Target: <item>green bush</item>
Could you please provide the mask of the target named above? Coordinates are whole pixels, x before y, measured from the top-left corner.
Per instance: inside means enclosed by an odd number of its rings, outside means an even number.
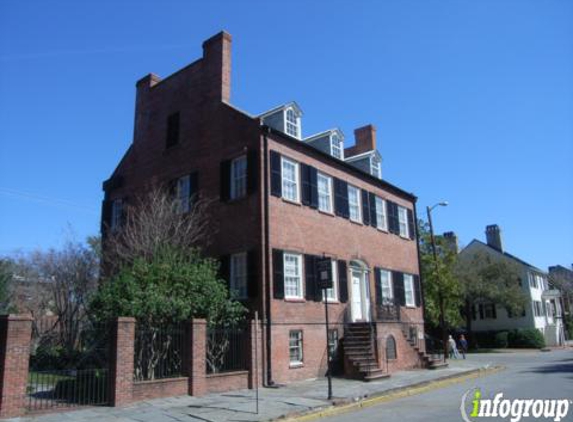
[[[508,338],[509,346],[515,348],[541,348],[545,347],[545,340],[542,334],[538,329],[532,328],[528,328],[526,329],[520,329],[514,330],[510,332]]]
[[[564,321],[565,329],[567,333],[567,338],[569,339],[573,339],[573,315],[568,315],[564,317]]]
[[[508,332],[506,331],[500,331],[502,332],[497,332],[495,335],[495,347],[500,348],[507,348],[509,343],[508,342]]]

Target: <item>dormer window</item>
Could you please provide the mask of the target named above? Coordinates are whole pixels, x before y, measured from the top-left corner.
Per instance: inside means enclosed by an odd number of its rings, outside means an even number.
[[[331,154],[332,156],[341,160],[344,160],[344,155],[342,145],[342,141],[338,134],[334,133],[331,137],[330,144],[331,150]]]
[[[300,137],[299,130],[299,118],[295,112],[292,108],[288,108],[286,111],[285,128],[285,132],[290,135],[294,137],[298,138]]]
[[[370,174],[380,179],[382,178],[381,169],[381,165],[380,161],[377,157],[373,156],[370,159]]]

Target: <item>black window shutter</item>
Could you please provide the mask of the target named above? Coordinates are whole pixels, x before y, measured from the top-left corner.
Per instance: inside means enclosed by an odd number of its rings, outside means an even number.
[[[483,320],[484,318],[484,313],[483,304],[479,304],[479,312],[480,320]]]
[[[349,218],[348,190],[348,186],[346,182],[336,178],[334,178],[335,208],[335,214],[344,218]]]
[[[391,201],[387,201],[388,223],[388,228],[389,232],[395,234],[399,234],[399,227],[398,208],[397,204]]]
[[[311,194],[310,183],[310,166],[302,163],[300,164],[301,178],[301,201],[303,205],[310,205],[310,198]]]
[[[369,208],[370,216],[370,225],[373,227],[377,227],[376,203],[376,201],[374,193],[369,193],[369,200],[370,210]]]
[[[102,200],[102,209],[101,226],[100,228],[102,236],[106,235],[107,229],[111,223],[111,217],[112,201],[108,200],[104,200],[103,202]]]
[[[314,300],[316,295],[315,290],[316,285],[315,280],[315,257],[312,255],[308,255],[304,254],[305,278],[305,296],[306,300]]]
[[[379,304],[379,305],[383,303],[382,291],[381,280],[381,272],[380,268],[376,268],[374,269],[375,275],[375,283],[376,303]]]
[[[271,182],[271,195],[278,197],[282,197],[282,179],[281,162],[281,158],[280,154],[274,151],[270,151],[270,160]]]
[[[416,307],[420,307],[422,303],[420,279],[418,275],[414,275],[413,277],[414,285],[414,289],[415,305]]]
[[[476,305],[474,304],[472,305],[471,306],[471,316],[472,320],[476,320],[477,313],[476,309]]]
[[[341,303],[346,303],[348,300],[348,291],[347,268],[346,261],[338,260],[338,272],[339,294],[339,299]]]
[[[230,191],[231,161],[229,160],[220,163],[220,197],[222,201],[228,201],[230,197]]]
[[[189,192],[190,204],[195,204],[198,199],[199,195],[199,187],[198,172],[194,172],[189,175],[189,183],[190,187]]]
[[[401,306],[405,306],[405,299],[404,278],[403,273],[399,272],[393,272],[392,275],[394,291],[395,298],[396,298]]]
[[[257,189],[258,178],[259,166],[258,155],[258,151],[254,149],[250,149],[247,154],[247,193],[250,194],[255,193]]]
[[[317,169],[313,167],[308,167],[310,168],[309,173],[310,195],[310,206],[315,209],[318,208],[318,196],[317,173]]]
[[[409,231],[409,235],[410,239],[414,240],[416,237],[415,224],[412,210],[408,209],[407,210],[408,223]]]
[[[365,190],[361,190],[362,200],[362,210],[363,224],[366,225],[370,225],[370,199],[369,194],[370,193]]]
[[[254,298],[258,296],[258,274],[257,267],[258,269],[257,260],[258,256],[256,250],[250,250],[247,254],[247,294],[249,298]]]
[[[230,292],[230,255],[225,255],[220,257],[220,267],[219,274],[222,279],[225,280],[227,288],[228,288]]]
[[[273,249],[273,297],[276,299],[284,299],[284,273],[283,269],[284,265],[283,258],[283,250]]]

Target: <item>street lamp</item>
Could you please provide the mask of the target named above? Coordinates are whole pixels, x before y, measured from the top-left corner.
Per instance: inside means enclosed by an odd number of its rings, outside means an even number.
[[[444,357],[444,363],[447,359],[448,347],[448,341],[445,323],[445,319],[444,300],[439,278],[439,273],[438,260],[433,229],[433,226],[431,216],[431,211],[435,208],[439,206],[447,206],[449,202],[443,201],[431,206],[427,206],[427,214],[430,230],[430,238],[433,254],[435,266],[437,280],[439,288],[438,292],[438,296],[440,315],[440,324],[442,331],[442,338]]]

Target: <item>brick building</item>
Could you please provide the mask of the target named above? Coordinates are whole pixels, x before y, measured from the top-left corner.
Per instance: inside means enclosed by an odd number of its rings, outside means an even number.
[[[355,130],[355,146],[344,149],[344,134],[337,128],[304,138],[302,134],[302,111],[294,101],[257,116],[235,108],[230,102],[231,82],[231,35],[221,32],[203,43],[203,57],[166,78],[150,74],[137,82],[134,134],[133,142],[110,178],[104,184],[103,227],[120,225],[122,208],[150,186],[177,186],[175,194],[185,205],[194,194],[217,200],[211,208],[211,220],[218,226],[204,252],[221,259],[224,275],[230,287],[251,311],[258,311],[263,321],[263,379],[266,384],[281,383],[324,375],[327,359],[323,294],[317,287],[316,260],[322,257],[330,258],[335,284],[327,293],[330,318],[329,344],[341,368],[350,376],[376,378],[399,369],[425,366],[429,361],[423,352],[423,317],[415,220],[415,196],[383,180],[380,155],[376,149],[376,130],[371,125]]]

